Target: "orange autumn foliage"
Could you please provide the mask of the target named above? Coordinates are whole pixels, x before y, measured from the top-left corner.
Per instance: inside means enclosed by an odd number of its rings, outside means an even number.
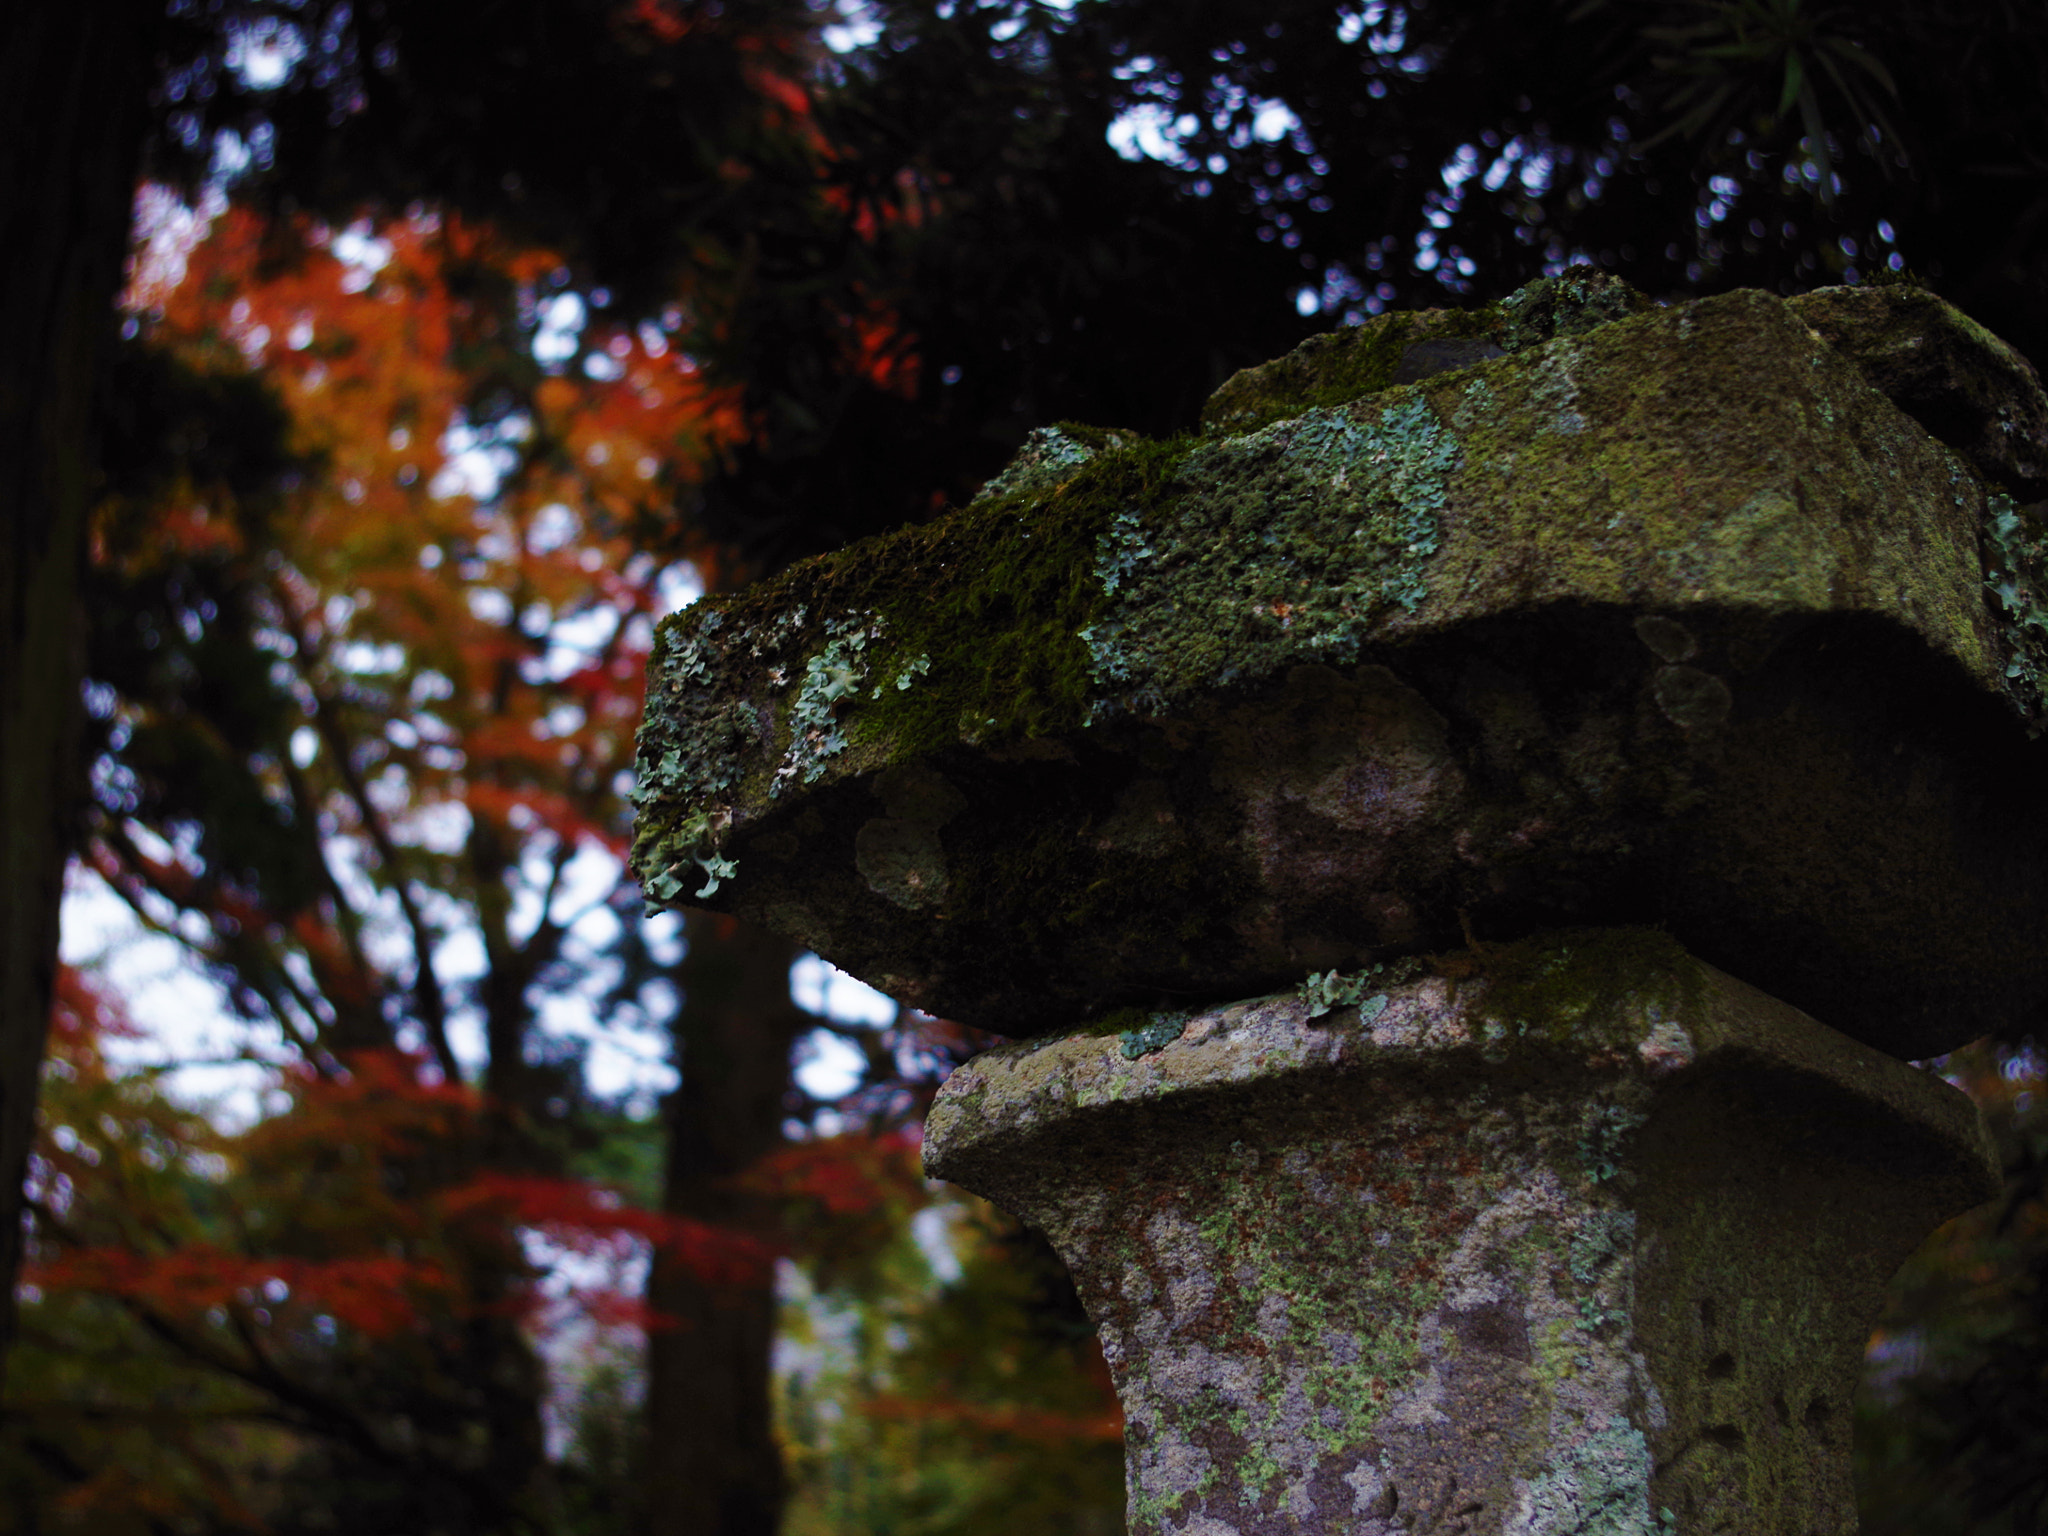
[[[647,527],[672,526],[676,552],[691,551],[674,506],[742,429],[732,392],[713,388],[663,325],[567,325],[583,301],[562,289],[560,262],[458,218],[420,214],[379,226],[277,228],[230,208],[194,244],[141,261],[127,301],[148,340],[205,376],[256,371],[283,407],[288,452],[307,469],[277,484],[270,509],[242,506],[216,486],[188,485],[169,507],[108,504],[99,522],[96,560],[131,582],[193,562],[231,567],[269,633],[258,632],[305,717],[292,742],[273,744],[264,788],[300,825],[320,825],[325,863],[336,840],[360,846],[365,869],[399,901],[420,972],[430,967],[433,921],[409,888],[421,878],[491,912],[490,888],[542,857],[558,872],[582,849],[617,859],[629,819],[623,796],[653,619],[672,604],[687,577],[635,547]],[[361,897],[338,888],[317,906],[270,911],[202,865],[116,825],[92,842],[90,861],[149,921],[151,898],[202,910],[218,936],[199,950],[246,971],[248,945],[260,935],[278,974],[287,953],[305,960],[319,991],[308,997],[279,982],[264,999],[303,1048],[319,1041],[323,997],[361,1022],[353,1047],[400,982],[363,947]],[[408,1029],[447,1076],[458,1075],[440,1005],[417,978]]]
[[[192,778],[167,751],[227,755],[315,867],[314,900],[214,862],[206,836],[132,819],[118,798],[96,819],[86,861],[139,916],[239,986],[237,1008],[280,1031],[286,1051],[265,1117],[232,1136],[127,1088],[107,1070],[96,1041],[120,1025],[110,1002],[71,976],[59,1065],[109,1106],[109,1125],[142,1116],[156,1169],[138,1167],[88,1121],[45,1147],[53,1188],[33,1277],[46,1293],[93,1293],[202,1332],[220,1308],[261,1337],[322,1322],[377,1340],[474,1316],[532,1317],[544,1290],[521,1233],[582,1254],[661,1248],[714,1281],[758,1283],[772,1257],[761,1241],[632,1207],[618,1192],[568,1175],[537,1130],[548,1092],[522,1059],[539,1028],[530,979],[560,956],[576,917],[553,910],[569,863],[585,854],[618,863],[630,815],[624,799],[652,621],[687,589],[687,572],[636,548],[741,430],[732,394],[711,387],[668,327],[587,321],[578,339],[559,261],[462,219],[421,213],[382,225],[277,227],[230,208],[191,242],[140,261],[126,302],[146,340],[201,378],[258,375],[279,403],[293,471],[266,487],[262,503],[186,474],[156,503],[103,505],[93,553],[101,570],[137,589],[155,579],[242,595],[281,715],[257,744],[195,702],[138,691],[119,701],[119,736],[153,744],[140,760]],[[464,993],[440,972],[446,937],[467,930],[489,964],[524,980],[477,991],[493,1059],[462,1061],[450,1030]],[[587,1315],[649,1322],[635,1300],[586,1286],[572,1297]],[[227,619],[209,599],[177,618],[194,642]],[[514,911],[520,885],[540,901],[539,918]]]

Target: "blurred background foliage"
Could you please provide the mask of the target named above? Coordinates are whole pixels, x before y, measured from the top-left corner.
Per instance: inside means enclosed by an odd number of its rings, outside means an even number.
[[[2048,1528],[2048,1281],[2048,1065],[2034,1044],[2016,1050],[1987,1042],[1954,1054],[1942,1063],[1944,1075],[1971,1093],[1986,1113],[2007,1174],[2000,1198],[1943,1226],[1903,1267],[1890,1286],[1888,1311],[1871,1343],[1856,1426],[1862,1528],[1874,1536],[1939,1531],[1982,1531],[2025,1536]]]
[[[46,1070],[22,1321],[0,1418],[0,1528],[38,1533],[997,1532],[1121,1529],[1120,1422],[1091,1333],[1055,1256],[1003,1215],[916,1175],[916,1127],[936,1082],[985,1039],[952,1022],[793,999],[789,947],[715,919],[647,920],[618,866],[650,623],[691,596],[962,503],[1035,426],[1065,417],[1170,432],[1232,371],[1389,308],[1477,304],[1583,259],[1669,301],[1746,284],[1786,291],[1914,273],[2035,358],[2048,355],[2048,13],[2030,0],[1413,0],[881,0],[829,10],[792,0],[83,0],[146,37],[153,69],[129,279],[97,385],[80,882],[205,973],[264,1087],[237,1120],[198,1114],[143,1057],[186,1035],[125,1005],[109,967],[63,978]],[[1872,1354],[1857,1447],[1867,1529],[2019,1536],[2048,1529],[2048,1140],[2039,1042],[2014,1035],[1940,1064],[1991,1112],[2009,1167],[2005,1197],[1943,1230],[1903,1271]]]

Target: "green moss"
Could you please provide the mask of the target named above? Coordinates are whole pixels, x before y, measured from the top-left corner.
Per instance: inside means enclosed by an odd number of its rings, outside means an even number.
[[[1256,1443],[1273,1444],[1299,1433],[1327,1452],[1343,1452],[1365,1443],[1388,1401],[1413,1379],[1423,1359],[1415,1322],[1441,1300],[1441,1192],[1430,1175],[1362,1174],[1349,1144],[1308,1144],[1280,1151],[1239,1142],[1213,1171],[1214,1199],[1196,1224],[1208,1250],[1228,1265],[1232,1278],[1213,1305],[1235,1315],[1213,1317],[1209,1325],[1223,1338],[1266,1337],[1271,1378],[1254,1393],[1250,1411],[1263,1421],[1239,1432]],[[1327,1180],[1325,1199],[1310,1204],[1287,1203],[1284,1221],[1268,1205],[1267,1178],[1253,1173],[1262,1157],[1278,1155],[1312,1162]],[[1345,1276],[1343,1287],[1305,1288],[1298,1280],[1311,1272]],[[1284,1303],[1284,1320],[1274,1332],[1262,1323],[1261,1314],[1276,1298]],[[1304,1419],[1289,1420],[1290,1399],[1296,1394],[1313,1409]],[[1340,1353],[1331,1346],[1340,1339],[1352,1346]],[[1370,1208],[1369,1219],[1360,1220],[1361,1200]]]
[[[1645,1122],[1641,1113],[1625,1106],[1608,1105],[1595,1108],[1587,1117],[1584,1130],[1574,1149],[1586,1174],[1596,1184],[1618,1178],[1624,1166],[1624,1145],[1630,1135]]]
[[[1708,301],[1693,340],[1691,310],[1626,341],[1618,332],[1555,343],[1539,357],[1485,376],[1385,387],[1388,358],[1461,329],[1522,348],[1634,314],[1645,301],[1597,275],[1568,274],[1461,318],[1399,317],[1323,347],[1313,379],[1266,405],[1293,412],[1244,435],[1154,442],[1066,423],[1038,435],[1017,467],[956,515],[811,561],[744,593],[706,601],[661,626],[640,755],[642,819],[634,866],[643,874],[705,835],[682,822],[708,809],[745,828],[806,785],[850,779],[955,747],[1003,748],[1037,738],[1055,752],[1094,722],[1175,716],[1230,689],[1260,687],[1300,664],[1355,665],[1376,644],[1494,611],[1504,590],[1520,603],[1642,601],[1642,593],[1684,589],[1688,601],[1825,607],[1842,554],[1824,546],[1827,526],[1744,461],[1724,471],[1668,436],[1627,430],[1635,413],[1663,419],[1662,383],[1677,352],[1708,376],[1725,363],[1705,347],[1751,354],[1780,333],[1822,356],[1775,300]],[[955,888],[1060,891],[1024,921],[1073,931],[1117,912],[1155,911],[1159,889],[1198,889],[1202,871],[1161,858],[1109,858],[1074,880],[1071,832],[1060,848],[1007,844]],[[1704,530],[1689,484],[1709,471],[1756,489]],[[1859,500],[1889,493],[1868,466],[1831,461],[1814,479]],[[1906,591],[1914,575],[1872,555],[1871,590]],[[1222,903],[1212,900],[1179,937],[1199,943]],[[1807,403],[1774,384],[1788,415]],[[1803,357],[1790,387],[1812,393]],[[726,821],[711,821],[712,856]]]
[[[1934,292],[1934,288],[1921,273],[1908,264],[1896,270],[1884,265],[1863,276],[1861,286],[1876,288],[1903,288]]]
[[[1546,1323],[1532,1339],[1537,1374],[1553,1391],[1561,1383],[1571,1380],[1590,1364],[1585,1341],[1571,1321],[1561,1318]]]
[[[669,710],[688,716],[686,729],[672,729],[651,705],[641,732],[637,778],[631,799],[643,808],[658,800],[712,800],[738,784],[738,755],[756,722],[752,711],[741,700],[718,696],[726,650],[718,637],[729,621],[726,612],[716,605],[694,610],[691,623],[670,622],[658,628],[649,666],[649,695],[666,697]]]
[[[1583,1285],[1595,1285],[1614,1264],[1628,1259],[1632,1254],[1636,1230],[1636,1216],[1631,1210],[1612,1210],[1587,1216],[1570,1240],[1568,1266],[1573,1279]]]
[[[877,606],[889,627],[881,667],[925,657],[925,671],[912,687],[888,693],[862,714],[856,729],[864,739],[888,740],[897,754],[913,754],[958,741],[991,741],[1059,734],[1085,724],[1092,681],[1090,652],[1081,637],[1111,601],[1101,572],[1106,531],[1116,519],[1142,516],[1168,493],[1190,442],[1118,439],[1089,459],[1043,501],[1027,493],[987,504],[948,524],[949,561],[943,569],[915,565],[915,578]]]
[[[1627,311],[1636,301],[1606,280],[1565,275],[1484,311],[1398,316],[1317,341],[1274,366],[1275,388],[1257,390],[1257,430],[1226,439],[1148,440],[1069,422],[1035,432],[1015,462],[956,515],[809,561],[742,593],[704,600],[658,627],[640,748],[635,869],[648,872],[707,835],[689,816],[777,798],[789,785],[817,782],[836,761],[855,771],[950,746],[1063,735],[1109,714],[1159,711],[1202,689],[1262,676],[1282,661],[1354,659],[1376,614],[1420,606],[1459,443],[1418,389],[1359,405],[1387,387],[1417,343],[1496,338],[1513,347]],[[1490,400],[1479,382],[1461,417]]]
[[[2039,508],[2016,506],[2009,496],[1994,493],[1987,501],[1983,532],[1984,584],[1991,594],[2008,657],[2004,673],[2005,689],[2028,726],[2029,734],[2038,738],[2048,720],[2048,642],[2048,531]]]
[[[1239,1485],[1250,1500],[1257,1500],[1286,1477],[1286,1469],[1272,1454],[1264,1442],[1255,1440],[1236,1462]],[[1232,1413],[1230,1426],[1236,1433],[1249,1439],[1249,1415],[1240,1410]]]
[[[1416,330],[1417,316],[1403,313],[1380,317],[1358,327],[1312,337],[1281,359],[1237,374],[1213,395],[1203,409],[1203,424],[1212,431],[1243,433],[1308,409],[1336,407],[1389,387],[1410,334]],[[1486,319],[1475,316],[1460,334],[1483,335],[1490,326]],[[1459,314],[1449,325],[1460,326],[1467,318]],[[1458,312],[1437,312],[1433,319]]]
[[[1562,335],[1579,334],[1606,323],[1655,309],[1654,301],[1622,281],[1583,263],[1554,276],[1529,283],[1491,308],[1498,318],[1500,345],[1510,354]]]
[[[982,487],[970,505],[986,501],[997,501],[1051,491],[1068,479],[1090,459],[1103,450],[1120,444],[1119,434],[1069,423],[1033,430],[1006,468]]]
[[[1131,1481],[1127,1491],[1130,1528],[1142,1531],[1149,1526],[1163,1527],[1166,1520],[1191,1505],[1198,1508],[1221,1478],[1219,1469],[1212,1463],[1206,1466],[1197,1481],[1184,1492],[1168,1497],[1163,1497],[1146,1492],[1136,1480]]]
[[[1682,1018],[1697,1006],[1704,980],[1697,964],[1676,940],[1661,929],[1639,927],[1552,931],[1510,945],[1488,946],[1477,954],[1437,958],[1439,968],[1459,980],[1477,968],[1485,979],[1483,1014],[1500,1032],[1497,1038],[1537,1040],[1553,1046],[1604,1043],[1634,1046],[1645,1014]]]
[[[1013,488],[986,496],[949,518],[819,557],[739,593],[706,599],[658,625],[639,746],[634,867],[645,875],[679,842],[687,814],[759,793],[773,799],[789,782],[814,783],[830,760],[874,743],[898,761],[947,743],[1058,734],[1084,723],[1090,679],[1088,651],[1078,637],[1107,601],[1096,571],[1102,533],[1114,515],[1160,496],[1189,445],[1069,427]],[[796,693],[774,726],[776,767],[758,783],[743,782],[739,764],[761,760],[757,743],[770,725],[744,688],[762,684]]]
[[[1111,518],[1095,565],[1107,603],[1083,633],[1095,695],[1089,717],[1168,713],[1194,693],[1267,676],[1285,662],[1356,660],[1372,619],[1392,607],[1414,610],[1426,595],[1426,567],[1438,547],[1447,481],[1459,463],[1459,445],[1419,392],[1402,392],[1383,407],[1351,410],[1316,408],[1255,433],[1197,446],[1178,467],[1178,492],[1165,512],[1134,506]]]
[[[1285,357],[1238,373],[1216,392],[1204,408],[1203,423],[1207,430],[1242,435],[1303,412],[1346,405],[1396,385],[1467,366],[1655,307],[1648,298],[1619,280],[1583,264],[1527,285],[1499,303],[1468,311],[1437,310],[1381,316],[1349,329],[1310,338]]]

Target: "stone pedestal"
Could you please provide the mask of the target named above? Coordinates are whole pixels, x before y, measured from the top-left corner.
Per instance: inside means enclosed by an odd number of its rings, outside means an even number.
[[[1125,1409],[1132,1536],[1707,1532],[1807,1536],[1856,1530],[1850,1471],[1850,1404],[1886,1278],[1932,1227],[1996,1189],[1975,1107],[1960,1093],[1689,957],[1662,934],[1610,930],[1555,937],[1443,962],[1451,973],[1352,989],[1359,1002],[1310,1017],[1329,987],[992,1051],[954,1073],[928,1119],[927,1166],[1043,1228],[1069,1264],[1096,1323]]]
[[[1667,308],[1580,268],[1479,310],[1384,316],[1237,376],[1212,398],[1200,433],[1161,442],[1071,425],[1046,429],[959,514],[825,557],[663,621],[650,662],[632,866],[655,904],[702,904],[773,928],[911,1005],[1029,1041],[992,1052],[957,1073],[931,1113],[927,1166],[1035,1221],[1064,1252],[1099,1323],[1128,1413],[1133,1530],[1191,1536],[1333,1533],[1815,1536],[1851,1530],[1847,1410],[1882,1282],[1928,1229],[1992,1189],[1981,1127],[1965,1098],[1904,1063],[2048,1014],[2048,395],[2025,360],[1934,296],[1907,289],[1730,294]]]

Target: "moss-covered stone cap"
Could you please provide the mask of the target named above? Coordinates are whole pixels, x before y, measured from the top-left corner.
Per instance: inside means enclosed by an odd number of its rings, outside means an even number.
[[[1562,336],[1580,334],[1606,323],[1653,310],[1652,300],[1623,281],[1588,266],[1576,266],[1557,276],[1533,282],[1502,301],[1473,310],[1431,310],[1385,314],[1358,326],[1309,338],[1287,356],[1238,372],[1212,395],[1202,411],[1202,425],[1208,431],[1245,432],[1310,408],[1343,404],[1380,390],[1491,361]]]
[[[1566,1075],[1624,1108],[1620,1132],[1642,1122],[1658,1098],[1724,1072],[1777,1081],[1785,1110],[1838,1126],[1847,1117],[1880,1117],[1925,1150],[1919,1165],[1893,1169],[1899,1177],[1941,1177],[1955,1187],[1949,1208],[1966,1209],[1997,1192],[1999,1162],[1980,1114],[1968,1097],[1935,1076],[1872,1049],[1694,958],[1667,936],[1649,929],[1546,933],[1484,952],[1462,951],[1352,977],[1321,977],[1286,992],[1193,1011],[1120,1014],[1089,1028],[993,1048],[954,1071],[928,1115],[923,1146],[926,1171],[1016,1207],[1012,1184],[1017,1164],[1072,1159],[1090,1139],[1127,1137],[1137,1115],[1174,1105],[1198,1120],[1209,1106],[1233,1136],[1286,1141],[1290,1127],[1243,1119],[1262,1107],[1274,1118],[1326,1115],[1333,1101],[1355,1116],[1371,1080],[1442,1077],[1461,1089],[1494,1080],[1504,1093]],[[1588,1143],[1589,1159],[1612,1152]]]
[[[2035,368],[2016,350],[1928,288],[1902,284],[1822,288],[1787,300],[1794,313],[1884,395],[1941,441],[1958,450],[1985,481],[2028,503],[2048,497],[2048,401]],[[1382,315],[1361,325],[1312,337],[1284,357],[1238,372],[1211,396],[1201,416],[1205,430],[1242,432],[1315,406],[1343,403],[1385,388],[1476,365],[1655,308],[1651,300],[1616,277],[1577,266],[1557,277],[1538,280],[1498,303],[1471,310],[1430,310]],[[1042,459],[1035,447],[1027,449],[1005,475],[1039,473]]]
[[[1072,426],[1043,433],[1017,468],[956,516],[811,561],[744,593],[700,603],[659,628],[641,737],[634,868],[655,903],[697,902],[767,922],[909,1002],[1011,1033],[1157,995],[1241,996],[1289,977],[1446,941],[1462,908],[1507,931],[1631,912],[1667,920],[1703,954],[1887,1050],[1930,1055],[2048,998],[2048,827],[2013,777],[2026,731],[2040,728],[2048,631],[2038,522],[1879,391],[1783,299],[1748,291],[1663,310],[1596,284],[1524,306],[1547,338],[1402,384],[1363,373],[1330,398],[1283,370],[1271,394],[1240,386],[1233,418],[1264,424],[1158,443]]]

